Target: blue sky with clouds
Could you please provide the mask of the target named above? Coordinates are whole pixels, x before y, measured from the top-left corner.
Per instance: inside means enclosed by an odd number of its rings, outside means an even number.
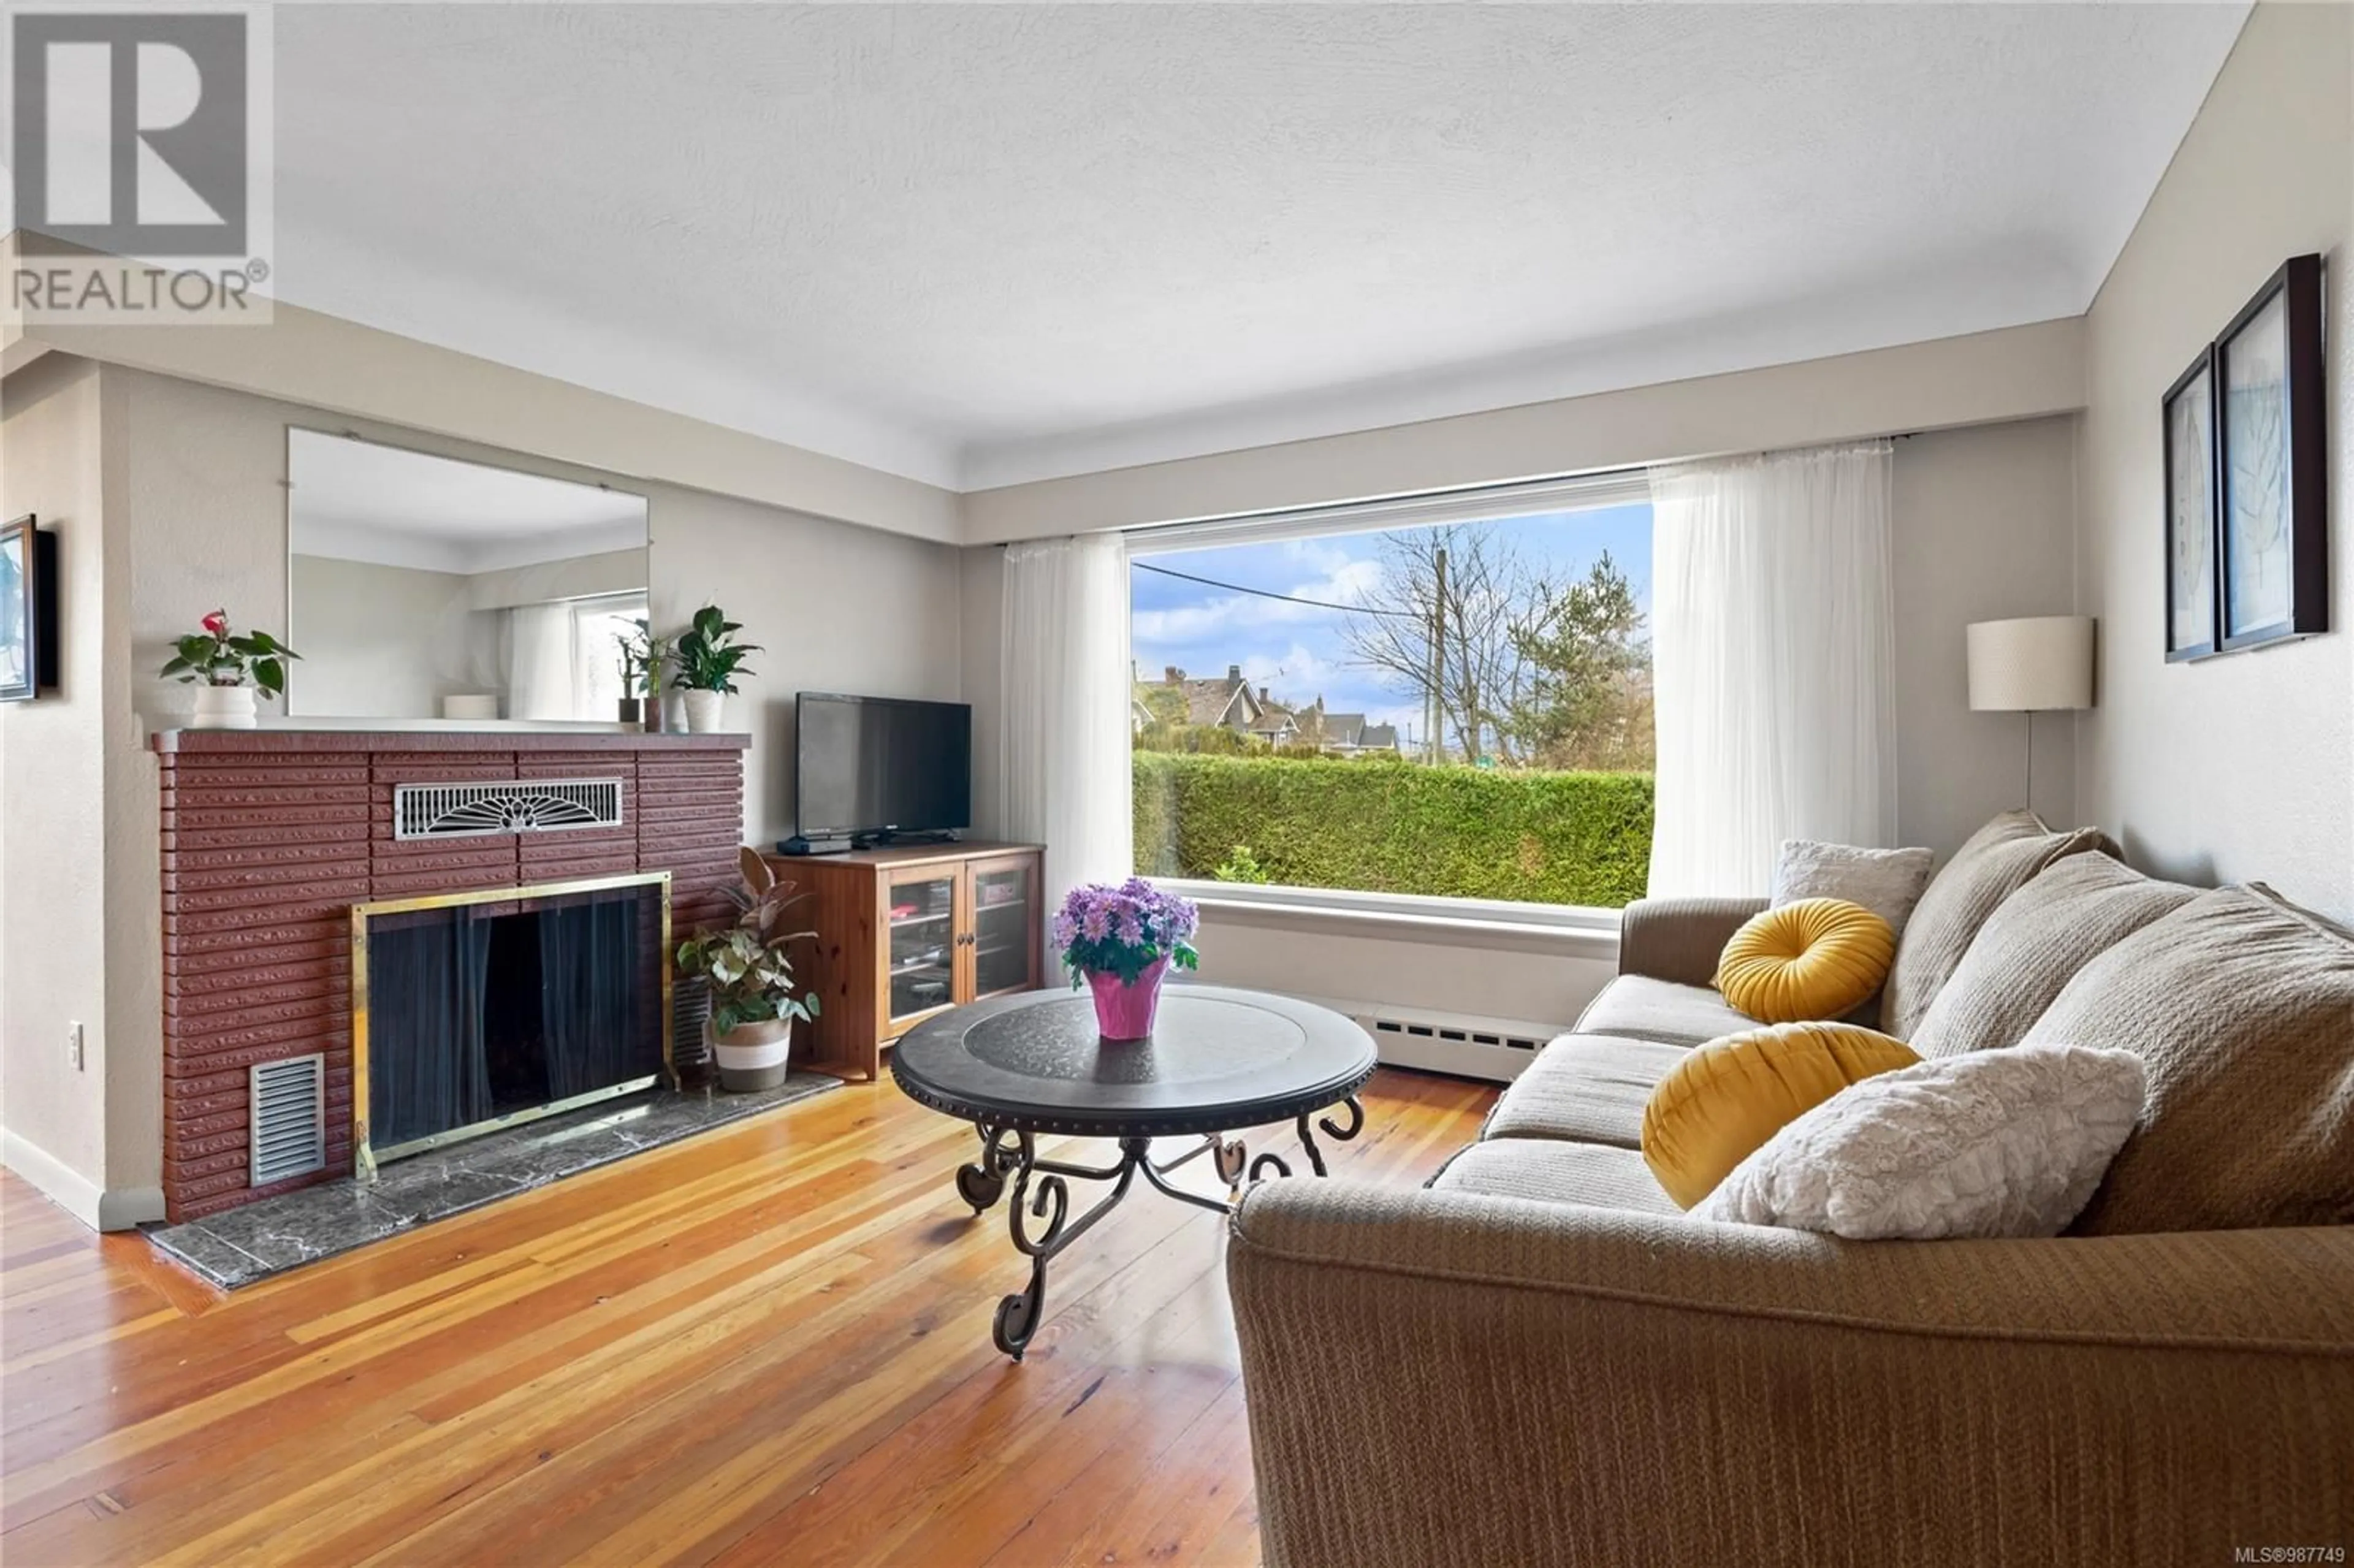
[[[1138,672],[1150,681],[1173,663],[1193,676],[1223,675],[1230,664],[1239,664],[1254,684],[1268,686],[1278,699],[1304,703],[1322,694],[1329,711],[1357,711],[1420,733],[1419,701],[1352,662],[1341,630],[1345,614],[1214,588],[1132,567],[1132,644]],[[1137,556],[1137,561],[1246,588],[1342,604],[1357,602],[1379,583],[1378,535],[1354,535]],[[1511,519],[1483,525],[1500,531],[1530,567],[1560,580],[1582,577],[1606,548],[1628,577],[1638,601],[1648,610],[1651,584],[1650,508],[1637,505]]]

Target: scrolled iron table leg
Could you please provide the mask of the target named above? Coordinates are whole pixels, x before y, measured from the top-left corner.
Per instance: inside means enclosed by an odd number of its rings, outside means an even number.
[[[998,1350],[1019,1361],[1044,1316],[1046,1265],[1123,1200],[1140,1167],[1157,1186],[1160,1180],[1151,1168],[1149,1139],[1122,1139],[1119,1164],[1098,1171],[1037,1160],[1032,1135],[1019,1133],[1009,1228],[1014,1246],[1032,1260],[1031,1277],[1024,1290],[1002,1298],[993,1319],[993,1337]],[[1115,1182],[1110,1192],[1073,1220],[1065,1174],[1093,1180],[1108,1179]],[[1031,1220],[1044,1220],[1044,1229],[1034,1236],[1028,1227]],[[1034,1198],[1030,1192],[1034,1174],[1040,1176]]]
[[[1158,1165],[1147,1160],[1140,1167],[1148,1183],[1165,1195],[1192,1205],[1223,1214],[1232,1213],[1232,1205],[1226,1201],[1189,1192],[1170,1182],[1163,1174],[1182,1160]],[[1238,1143],[1230,1146],[1220,1144],[1218,1159],[1222,1168],[1230,1160],[1238,1170],[1242,1158],[1242,1146]],[[1231,1156],[1225,1151],[1231,1148]]]
[[[1038,1157],[1033,1134],[980,1123],[981,1154],[974,1163],[960,1168],[955,1178],[959,1195],[980,1214],[1003,1196],[1010,1181],[1009,1230],[1013,1245],[1032,1264],[1026,1287],[1002,1298],[994,1316],[992,1334],[997,1349],[1019,1361],[1044,1317],[1048,1263],[1123,1201],[1137,1176],[1168,1197],[1214,1212],[1231,1213],[1231,1203],[1179,1188],[1166,1174],[1208,1152],[1214,1169],[1231,1190],[1244,1181],[1293,1174],[1285,1158],[1269,1150],[1251,1158],[1243,1140],[1219,1133],[1207,1134],[1203,1142],[1167,1161],[1153,1160],[1150,1138],[1122,1138],[1118,1162],[1098,1168]],[[1303,1113],[1295,1127],[1311,1170],[1320,1177],[1329,1173],[1315,1131],[1337,1142],[1356,1139],[1366,1124],[1363,1107],[1353,1096],[1341,1102],[1345,1120]],[[1108,1192],[1074,1218],[1066,1179],[1112,1182]]]
[[[977,1161],[959,1168],[955,1179],[958,1192],[978,1217],[994,1204],[1003,1193],[1006,1171],[1013,1170],[1019,1157],[1019,1148],[1006,1129],[983,1124],[978,1127],[982,1150]]]
[[[1328,1137],[1337,1142],[1352,1141],[1361,1133],[1364,1125],[1364,1116],[1362,1106],[1353,1095],[1342,1102],[1348,1113],[1346,1125],[1336,1124],[1329,1115],[1316,1119],[1318,1124]],[[1324,1158],[1312,1134],[1310,1126],[1311,1113],[1304,1113],[1297,1118],[1296,1132],[1315,1175],[1321,1177],[1329,1174]]]

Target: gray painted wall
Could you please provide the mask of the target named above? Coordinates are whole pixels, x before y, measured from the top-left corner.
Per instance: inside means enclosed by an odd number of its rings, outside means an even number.
[[[2354,918],[2354,577],[2346,518],[2354,493],[2354,10],[2344,5],[2258,5],[2088,317],[2088,400],[2082,450],[2081,606],[2102,619],[2098,705],[2079,731],[2083,814],[2118,835],[2133,863],[2158,874],[2196,882],[2260,879],[2322,912]],[[2326,252],[2330,292],[2333,633],[2189,665],[2164,662],[2160,397],[2179,374],[2287,256]]]
[[[2075,418],[2061,417],[1919,436],[1897,444],[1894,468],[1894,587],[1898,717],[1898,821],[1902,841],[1947,853],[1999,810],[2026,802],[2026,719],[2020,715],[1972,712],[1968,707],[1964,628],[1972,621],[2071,612],[2074,593],[2073,551]],[[2076,816],[2073,715],[2052,714],[2035,717],[2034,808],[2053,822],[2073,822]]]
[[[32,513],[58,536],[61,556],[62,682],[33,702],[0,707],[0,800],[5,803],[7,830],[0,838],[0,1124],[6,1128],[5,1159],[86,1221],[94,1224],[108,1157],[105,1077],[110,1054],[104,905],[106,764],[110,714],[107,649],[93,630],[104,622],[110,579],[105,546],[101,376],[96,365],[50,356],[6,379],[0,401],[0,518]],[[76,1021],[85,1027],[84,1062],[78,1071],[68,1059],[66,1030]]]

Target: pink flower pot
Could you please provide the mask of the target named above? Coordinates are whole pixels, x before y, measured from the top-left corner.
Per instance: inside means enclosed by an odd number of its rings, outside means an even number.
[[[1143,968],[1133,983],[1124,983],[1118,972],[1090,971],[1086,975],[1093,994],[1101,1036],[1107,1042],[1143,1041],[1151,1035],[1161,989],[1170,961],[1164,957]]]

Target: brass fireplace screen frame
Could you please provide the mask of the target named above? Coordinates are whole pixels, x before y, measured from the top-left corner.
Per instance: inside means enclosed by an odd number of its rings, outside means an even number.
[[[352,939],[353,1126],[355,1171],[360,1181],[373,1181],[379,1162],[514,1127],[652,1086],[666,1076],[675,1083],[672,932],[672,875],[666,871],[511,887],[439,894],[357,904],[350,909]],[[380,916],[497,903],[523,903],[631,887],[659,889],[658,978],[663,1072],[436,1133],[378,1151],[370,1139],[369,1025],[368,968],[370,920]]]

